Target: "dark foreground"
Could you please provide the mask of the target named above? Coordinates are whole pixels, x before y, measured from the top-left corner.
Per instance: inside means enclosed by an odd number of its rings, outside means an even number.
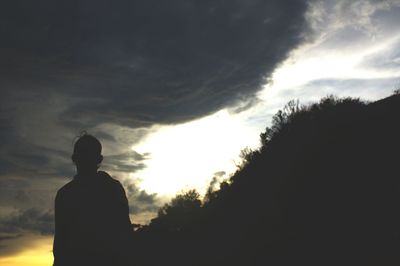
[[[192,191],[176,197],[172,202],[160,210],[159,216],[146,226],[135,232],[129,265],[400,265],[400,177],[399,173],[400,141],[400,94],[369,104],[353,99],[343,99],[327,98],[312,106],[300,107],[293,102],[275,116],[273,125],[261,135],[262,149],[244,152],[245,162],[229,182],[222,183],[219,191],[210,191],[202,205],[196,192]]]

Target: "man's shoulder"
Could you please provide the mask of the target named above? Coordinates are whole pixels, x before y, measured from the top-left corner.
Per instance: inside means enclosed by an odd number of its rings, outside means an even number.
[[[76,185],[74,184],[77,183],[73,180],[71,180],[71,181],[67,183],[58,190],[56,196],[56,200],[62,200],[60,199],[66,197],[66,195],[73,193],[74,189]]]
[[[99,177],[103,179],[107,182],[108,182],[113,185],[118,187],[121,186],[122,186],[120,182],[112,177],[106,172],[102,171],[98,171],[98,173]]]
[[[78,180],[74,179],[63,186],[57,191],[56,200],[59,199],[71,196],[78,196],[75,194],[83,189],[81,188],[86,189],[89,187],[87,182],[83,182]],[[99,171],[98,174],[98,178],[102,180],[96,180],[100,183],[96,183],[101,187],[105,186],[112,190],[112,191],[116,191],[120,192],[121,191],[125,192],[124,191],[122,184],[117,180],[113,178],[107,173],[103,171]]]
[[[103,171],[99,171],[98,173],[100,177],[102,177],[108,183],[107,185],[114,195],[118,195],[118,197],[122,197],[121,196],[125,197],[125,190],[121,183],[116,179],[112,178],[109,174]]]

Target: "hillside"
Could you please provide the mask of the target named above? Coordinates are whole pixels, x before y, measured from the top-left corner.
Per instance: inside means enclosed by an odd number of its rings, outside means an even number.
[[[194,190],[178,197],[159,211],[159,216],[146,226],[136,231],[132,251],[132,265],[337,265],[400,265],[400,179],[399,170],[400,140],[400,94],[376,102],[367,103],[354,99],[337,99],[333,97],[322,99],[319,103],[304,107],[292,102],[274,116],[272,125],[261,136],[262,147],[256,151],[248,151],[245,155],[245,160],[231,180],[222,184],[219,191],[210,191],[203,204]]]

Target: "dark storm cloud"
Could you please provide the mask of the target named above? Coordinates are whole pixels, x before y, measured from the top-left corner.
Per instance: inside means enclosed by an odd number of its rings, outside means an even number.
[[[133,183],[127,184],[126,188],[126,192],[130,206],[130,212],[133,214],[138,214],[146,212],[156,212],[162,205],[161,201],[160,200],[157,196],[157,194],[150,194],[143,190],[140,189]]]
[[[0,152],[0,176],[7,175],[13,175],[26,176],[32,178],[47,178],[51,176],[71,176],[73,173],[73,167],[69,160],[70,156],[68,153],[55,149],[51,149],[33,144],[26,140],[22,139],[17,136],[15,136],[0,140],[5,142],[3,148]],[[6,142],[8,140],[12,141],[13,143]]]
[[[35,232],[43,234],[54,234],[54,213],[50,210],[43,210],[36,208],[31,208],[24,210],[18,210],[11,214],[10,216],[1,218],[0,221],[0,232],[4,234],[4,233],[13,234],[19,233],[27,231]]]
[[[254,96],[278,64],[302,41],[307,28],[304,16],[307,6],[304,0],[231,0],[120,1],[90,0],[86,1],[14,0],[2,2],[0,6],[0,146],[0,154],[1,216],[14,200],[18,211],[8,217],[0,220],[0,232],[34,231],[47,234],[52,232],[52,213],[42,202],[50,204],[57,188],[61,186],[61,181],[48,182],[51,178],[74,175],[71,161],[72,139],[82,130],[93,130],[108,149],[110,156],[105,156],[104,167],[110,171],[131,173],[144,168],[148,155],[125,151],[147,133],[147,126],[159,123],[178,123],[206,115],[224,107],[231,107],[232,112],[239,112],[249,107],[257,100]],[[132,213],[155,212],[161,204],[156,195],[146,193],[130,183],[126,185]],[[48,186],[46,191],[31,189],[26,183]],[[117,130],[109,125],[118,125],[125,130]],[[27,199],[33,203],[24,209]]]
[[[305,25],[304,13],[306,9],[306,1],[251,0],[221,1],[157,1],[153,0],[139,1],[14,1],[3,5],[0,22],[3,39],[1,46],[3,87],[43,91],[38,97],[46,97],[45,92],[54,90],[67,97],[75,98],[62,115],[63,121],[69,125],[95,125],[100,122],[111,122],[132,125],[179,122],[207,114],[223,107],[251,99],[279,62],[286,57],[288,52],[302,41]]]
[[[176,123],[205,115],[225,106],[232,106],[232,112],[240,112],[256,102],[254,95],[278,63],[282,61],[290,50],[298,45],[302,40],[306,26],[304,16],[307,4],[303,1],[260,1],[254,0],[218,1],[157,1],[153,0],[139,1],[30,1],[16,0],[3,2],[0,11],[0,87],[1,91],[0,104],[0,175],[16,174],[34,176],[69,176],[73,174],[70,160],[71,140],[80,130],[92,128],[104,123],[124,125],[129,127],[146,126],[156,123]],[[121,170],[134,171],[145,167],[143,161],[116,166]],[[98,136],[115,145],[115,132],[97,131]],[[138,135],[129,137],[136,140],[147,133]]]
[[[148,154],[141,154],[137,152],[133,151],[128,151],[130,152],[125,152],[120,154],[114,155],[109,155],[104,158],[102,165],[105,170],[112,171],[116,171],[132,173],[145,168],[145,162],[148,158]]]

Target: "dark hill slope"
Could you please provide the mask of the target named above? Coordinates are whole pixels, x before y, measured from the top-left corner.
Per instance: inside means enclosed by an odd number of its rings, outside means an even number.
[[[245,162],[228,183],[222,184],[221,190],[209,194],[202,207],[195,195],[180,198],[166,207],[153,222],[136,233],[136,265],[161,265],[294,265],[400,265],[400,176],[399,172],[400,140],[400,95],[394,95],[388,98],[368,104],[352,99],[325,98],[318,104],[300,108],[293,103],[276,115],[272,126],[261,135],[262,146],[260,150],[247,153]]]

